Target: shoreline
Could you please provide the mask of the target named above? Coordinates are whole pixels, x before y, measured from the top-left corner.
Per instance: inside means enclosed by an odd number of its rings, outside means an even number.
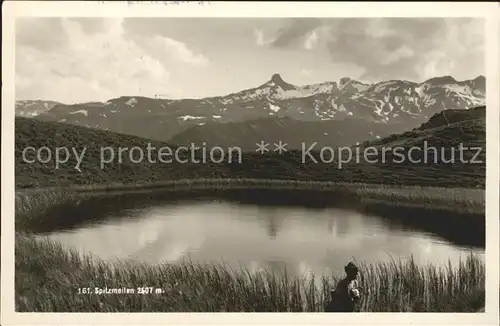
[[[55,192],[66,192],[76,194],[82,194],[86,196],[96,197],[106,194],[110,195],[131,194],[146,192],[167,192],[209,190],[230,190],[245,189],[281,190],[314,191],[337,193],[352,196],[361,201],[366,200],[375,200],[384,202],[388,205],[418,207],[424,206],[431,209],[439,204],[456,204],[452,206],[445,206],[448,211],[460,213],[485,214],[484,204],[485,190],[477,188],[469,188],[424,186],[390,185],[370,183],[355,183],[324,181],[310,181],[267,179],[233,178],[200,178],[198,179],[187,179],[147,183],[114,183],[52,187],[30,188],[16,187],[15,191],[16,197]],[[420,198],[429,201],[435,201],[430,205],[419,205],[413,201]],[[466,211],[458,209],[460,204],[466,203]]]
[[[71,210],[94,200],[125,196],[151,196],[160,195],[190,198],[205,192],[209,195],[224,195],[242,192],[254,192],[253,196],[260,196],[259,191],[270,193],[275,192],[284,198],[287,193],[301,194],[300,198],[309,196],[311,201],[320,200],[326,206],[334,207],[343,202],[349,202],[352,208],[390,215],[415,216],[420,219],[438,216],[444,220],[455,218],[470,224],[477,228],[484,228],[485,220],[484,190],[475,188],[450,188],[407,186],[391,186],[376,184],[346,183],[323,181],[306,181],[259,179],[188,179],[149,183],[123,184],[117,183],[40,188],[16,189],[15,198],[15,210],[16,232],[31,229],[56,219],[54,216],[60,214],[65,210]],[[72,223],[65,219],[64,223]]]

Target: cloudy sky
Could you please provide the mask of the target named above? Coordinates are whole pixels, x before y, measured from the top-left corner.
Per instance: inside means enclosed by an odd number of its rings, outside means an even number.
[[[156,93],[169,98],[195,98],[226,94],[263,84],[275,73],[280,73],[285,81],[299,85],[349,77],[368,82],[374,82],[390,79],[401,79],[420,81],[436,76],[451,75],[460,80],[472,78],[484,73],[484,22],[480,19],[456,18],[441,19],[431,18],[359,18],[355,19],[323,18],[319,19],[277,18],[108,18],[24,18],[16,20],[16,99],[36,99],[53,100],[69,103],[89,101],[103,101],[124,95],[154,97]]]

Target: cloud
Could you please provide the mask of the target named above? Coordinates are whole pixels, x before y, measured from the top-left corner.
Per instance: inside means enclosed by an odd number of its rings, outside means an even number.
[[[28,45],[43,50],[53,50],[53,49],[64,45],[67,41],[67,35],[60,32],[63,28],[61,19],[49,18],[26,18],[17,18],[15,25],[15,30],[16,44]]]
[[[412,48],[411,48],[406,45],[402,45],[402,46],[393,51],[388,53],[382,58],[380,63],[384,66],[390,65],[392,63],[397,62],[404,59],[413,57],[415,53]]]
[[[317,44],[318,40],[318,35],[316,30],[313,30],[306,38],[304,44],[304,48],[308,50],[311,50],[315,48]]]
[[[319,43],[325,43],[335,63],[353,64],[363,69],[361,78],[373,81],[396,78],[404,78],[412,80],[420,80],[440,75],[458,73],[463,75],[484,74],[484,27],[482,19],[474,18],[363,18],[314,19],[302,18],[290,20],[278,33],[272,45],[279,48],[296,48],[303,47],[310,50],[317,49]]]
[[[170,38],[158,35],[155,35],[148,39],[148,45],[152,48],[158,47],[161,52],[167,53],[171,55],[177,61],[193,65],[205,65],[209,63],[209,59],[200,53],[196,53],[192,50],[188,48],[186,44],[180,41]]]
[[[300,73],[305,76],[308,77],[312,76],[312,74],[310,70],[304,68],[302,69],[301,69]]]
[[[265,45],[264,37],[263,32],[262,30],[254,30],[254,34],[256,43],[258,46],[262,46]]]
[[[271,39],[266,39],[264,33],[264,31],[260,29],[254,29],[254,34],[255,42],[257,46],[262,47],[266,46],[270,44],[275,40]]]
[[[32,99],[36,98],[56,100],[68,103],[92,100],[101,101],[125,95],[139,95],[152,97],[156,94],[168,92],[174,96],[183,92],[171,79],[170,67],[180,63],[197,66],[208,64],[208,58],[193,51],[183,42],[159,36],[143,37],[143,43],[128,38],[123,27],[123,18],[89,19],[44,18],[24,20],[18,25],[16,47],[16,99]],[[155,55],[151,54],[150,48],[156,49]],[[166,58],[161,61],[158,56]]]
[[[277,47],[286,47],[292,45],[307,35],[311,33],[314,29],[322,24],[322,20],[315,18],[292,18],[287,20],[286,26],[282,27],[278,32],[276,37],[272,43],[272,46]]]

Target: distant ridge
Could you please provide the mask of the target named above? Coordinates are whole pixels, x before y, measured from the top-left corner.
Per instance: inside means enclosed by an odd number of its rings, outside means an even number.
[[[135,96],[124,96],[104,102],[83,103],[71,105],[67,105],[55,102],[47,103],[36,103],[37,107],[49,107],[44,110],[37,110],[35,114],[26,114],[28,107],[36,104],[28,101],[20,101],[16,103],[16,113],[21,116],[32,116],[39,120],[60,122],[98,129],[111,131],[164,141],[171,139],[193,127],[202,129],[192,129],[195,134],[203,133],[205,129],[227,123],[239,124],[264,119],[270,119],[269,127],[278,119],[286,118],[308,125],[312,122],[356,120],[363,123],[350,123],[356,126],[357,131],[370,135],[368,140],[404,130],[410,130],[427,121],[431,116],[444,110],[453,109],[462,110],[478,106],[485,105],[485,79],[483,75],[470,80],[457,81],[451,76],[435,77],[421,83],[399,80],[390,80],[369,85],[347,77],[341,78],[339,82],[331,81],[316,84],[297,86],[287,82],[279,73],[275,73],[264,83],[257,87],[226,95],[199,99],[159,99]],[[339,124],[332,123],[328,133],[349,132]],[[259,134],[266,135],[271,131],[261,130]],[[386,132],[381,134],[380,128]],[[379,124],[385,125],[382,129]]]

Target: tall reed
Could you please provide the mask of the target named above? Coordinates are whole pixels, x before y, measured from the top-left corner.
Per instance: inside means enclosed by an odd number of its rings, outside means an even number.
[[[88,255],[84,255],[52,241],[37,239],[32,236],[17,234],[16,239],[16,311],[73,312],[183,312],[192,311],[221,312],[321,312],[328,298],[329,292],[341,275],[335,275],[318,279],[313,275],[309,278],[293,277],[287,274],[279,275],[266,271],[252,272],[245,268],[234,269],[222,264],[205,266],[192,263],[148,265],[127,261],[105,262]],[[359,310],[367,312],[446,312],[475,311],[484,306],[485,284],[485,264],[477,257],[470,255],[457,266],[438,267],[434,265],[418,266],[413,259],[371,264],[361,264],[361,276],[360,281],[364,295]],[[78,294],[78,288],[126,288],[144,287],[162,288],[163,294],[110,294],[106,295]]]

